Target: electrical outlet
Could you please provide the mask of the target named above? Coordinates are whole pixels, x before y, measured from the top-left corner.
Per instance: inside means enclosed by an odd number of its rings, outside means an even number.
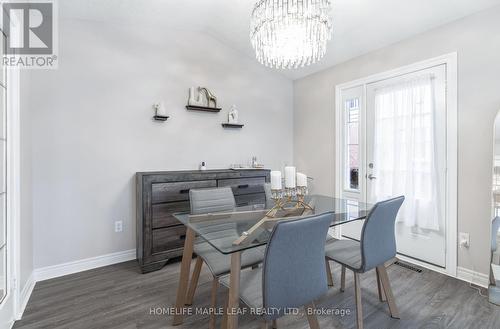
[[[119,220],[121,221],[115,221],[115,232],[122,232],[123,230],[123,221]]]
[[[460,232],[459,235],[459,244],[460,248],[469,248],[470,246],[470,238],[469,233]]]

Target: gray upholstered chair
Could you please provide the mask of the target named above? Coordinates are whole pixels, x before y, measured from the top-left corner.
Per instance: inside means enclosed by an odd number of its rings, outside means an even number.
[[[325,293],[328,289],[324,267],[324,255],[326,236],[330,224],[332,220],[332,214],[325,214],[317,216],[280,221],[275,225],[266,249],[263,267],[242,272],[240,279],[240,299],[251,308],[276,311],[272,312],[263,312],[264,327],[267,328],[268,322],[273,321],[284,315],[285,310],[305,306],[308,311],[307,316],[310,328],[319,328],[316,316],[310,310],[314,308],[314,301]],[[226,276],[220,280],[222,284],[229,287],[230,278]]]
[[[272,198],[271,184],[269,183],[265,183],[264,186],[265,195],[266,199],[266,206],[270,208],[270,207],[274,206],[274,201]]]
[[[202,241],[197,241],[194,246],[194,251],[197,256],[196,261],[186,299],[186,304],[191,305],[193,300],[203,263],[207,265],[212,274],[213,278],[211,296],[211,305],[214,309],[218,303],[216,298],[220,277],[230,272],[230,255],[223,255],[212,247],[208,242]],[[194,189],[189,192],[190,197],[191,215],[219,212],[230,212],[235,210],[235,200],[230,187],[220,188]],[[211,233],[222,239],[227,239],[229,245],[239,236],[235,224],[222,224],[216,227],[210,225]],[[262,262],[264,255],[264,247],[250,249],[242,253],[242,268],[255,266]],[[213,311],[210,316],[209,324],[209,328],[215,328],[215,315]]]
[[[342,265],[341,282],[341,291],[344,291],[345,285],[345,269],[347,268],[353,271],[354,275],[355,290],[357,314],[357,324],[358,328],[363,328],[363,323],[360,279],[360,273],[364,273],[372,269],[376,269],[379,292],[379,298],[382,300],[386,299],[389,306],[390,313],[393,318],[399,318],[399,316],[390,285],[385,266],[386,262],[395,258],[396,254],[395,227],[395,222],[397,214],[404,200],[404,196],[391,199],[377,203],[368,214],[363,226],[361,234],[360,242],[349,240],[337,240],[326,245],[326,258]]]

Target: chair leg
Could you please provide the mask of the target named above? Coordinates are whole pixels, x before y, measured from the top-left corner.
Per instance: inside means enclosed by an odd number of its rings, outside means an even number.
[[[345,291],[345,282],[346,270],[345,266],[342,265],[341,270],[341,286],[340,291],[343,292]]]
[[[355,294],[356,304],[357,325],[357,329],[362,329],[363,327],[363,321],[362,302],[361,293],[360,278],[360,274],[355,272],[354,273]]]
[[[203,263],[203,260],[199,257],[197,257],[195,267],[193,271],[192,277],[191,280],[186,299],[186,305],[192,305],[194,296],[198,283],[198,281]]]
[[[334,286],[333,278],[330,266],[329,261],[326,257],[325,259],[325,263],[326,271],[328,286]]]
[[[277,329],[278,328],[277,321],[276,319],[272,321],[272,329]]]
[[[380,279],[379,271],[376,267],[376,276],[378,292],[379,300],[383,302],[387,301],[386,300],[385,293],[384,293]]]
[[[224,311],[223,315],[221,327],[221,329],[227,329],[227,322],[228,316],[227,312],[228,304],[228,298],[226,298],[226,300],[224,304],[223,313]]]
[[[387,301],[391,315],[391,317],[399,319],[400,318],[399,313],[392,291],[388,277],[386,269],[384,265],[382,265],[377,267],[377,269],[379,273],[382,285]]]
[[[305,306],[306,310],[306,314],[310,329],[318,329],[320,328],[319,325],[317,318],[314,312],[315,308],[315,306],[313,302],[310,303]]]
[[[209,322],[209,329],[215,329],[216,321],[216,313],[215,313],[217,305],[217,293],[219,285],[219,281],[218,278],[214,277],[212,282],[211,299],[211,310]]]

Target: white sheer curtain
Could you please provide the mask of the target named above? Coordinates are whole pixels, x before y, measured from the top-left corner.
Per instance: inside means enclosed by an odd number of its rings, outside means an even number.
[[[372,200],[382,200],[399,195],[405,195],[406,199],[397,220],[404,222],[406,226],[435,230],[439,230],[439,211],[438,174],[436,162],[435,103],[433,80],[431,74],[410,80],[403,81],[375,90],[374,171],[377,181],[371,188]]]

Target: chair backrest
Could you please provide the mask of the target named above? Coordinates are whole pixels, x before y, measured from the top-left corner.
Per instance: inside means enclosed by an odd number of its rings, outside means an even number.
[[[274,228],[267,246],[263,267],[262,287],[263,291],[263,307],[267,309],[280,310],[263,315],[268,320],[275,319],[283,315],[287,309],[300,307],[313,301],[322,295],[327,291],[327,285],[325,269],[325,239],[330,224],[333,219],[333,214],[324,214],[322,215],[278,222]]]
[[[497,249],[497,235],[500,228],[500,217],[496,216],[492,221],[491,241],[491,252],[495,252]]]
[[[231,188],[227,187],[222,188],[215,188],[195,189],[189,190],[191,214],[196,215],[220,212],[230,212],[235,210],[235,199]],[[235,238],[239,236],[236,223],[221,221],[217,224],[211,221],[205,223],[200,222],[197,227],[201,230],[203,230],[205,238],[215,239],[220,238],[231,237]]]
[[[274,201],[272,198],[271,184],[269,183],[265,183],[264,186],[265,195],[266,199],[266,207],[270,207],[269,208],[274,206]]]
[[[365,272],[380,265],[396,256],[395,223],[397,214],[404,200],[404,196],[400,196],[395,198],[379,202],[374,206],[368,214],[362,229],[361,236],[362,271]]]
[[[235,199],[231,189],[232,188],[226,187],[222,188],[191,189],[189,192],[191,213],[193,215],[204,214],[216,212],[233,211],[235,208]]]

